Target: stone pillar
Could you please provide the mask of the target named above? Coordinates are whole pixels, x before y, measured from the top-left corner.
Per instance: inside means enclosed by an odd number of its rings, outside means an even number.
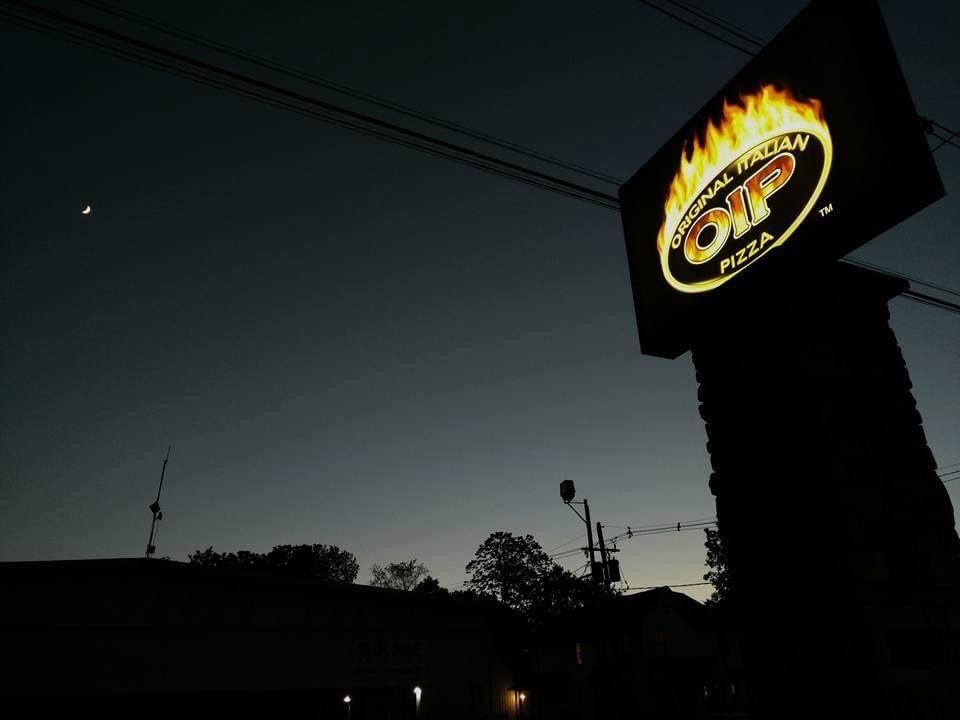
[[[692,351],[713,469],[709,487],[716,497],[719,527],[728,555],[736,608],[742,618],[747,689],[758,718],[805,717],[960,718],[960,547],[949,497],[935,470],[900,349],[889,325],[888,301],[905,289],[907,284],[848,266],[838,266],[810,291],[764,295],[764,301],[717,324]]]

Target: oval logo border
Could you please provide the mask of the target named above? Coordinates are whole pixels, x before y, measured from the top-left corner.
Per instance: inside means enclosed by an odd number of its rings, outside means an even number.
[[[670,250],[670,243],[666,243],[660,255],[662,272],[668,284],[676,290],[689,294],[703,293],[717,288],[759,262],[762,257],[786,242],[809,215],[819,199],[826,184],[832,166],[833,152],[832,140],[828,130],[826,134],[808,129],[802,131],[817,138],[824,150],[824,161],[820,178],[808,202],[787,229],[753,262],[737,269],[727,275],[717,277],[713,279],[689,284],[681,282],[674,278],[668,267],[668,258]],[[740,157],[782,135],[788,135],[795,131],[788,130],[768,136],[743,152]],[[703,186],[708,187],[716,178]]]

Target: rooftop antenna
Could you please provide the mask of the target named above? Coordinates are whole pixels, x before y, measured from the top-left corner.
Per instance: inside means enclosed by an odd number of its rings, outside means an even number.
[[[145,555],[148,559],[156,552],[156,548],[154,544],[157,533],[157,524],[162,518],[162,514],[159,502],[162,490],[165,472],[170,453],[170,446],[168,446],[168,450],[165,458],[163,462],[158,490],[156,499],[149,507],[153,515],[149,537]]]

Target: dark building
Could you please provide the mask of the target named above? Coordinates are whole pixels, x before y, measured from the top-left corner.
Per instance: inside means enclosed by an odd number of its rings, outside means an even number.
[[[520,700],[513,689],[512,620],[492,605],[467,599],[400,592],[238,570],[210,569],[166,560],[132,560],[0,563],[0,612],[3,642],[2,696],[9,717],[185,718],[337,718],[391,720],[516,718]]]
[[[3,639],[2,708],[23,717],[172,718],[342,718],[348,720],[574,720],[633,718],[741,718],[735,645],[700,603],[665,588],[611,600],[606,606],[553,621],[533,634],[498,605],[466,598],[396,591],[236,569],[211,568],[160,560],[118,560],[0,563],[0,613]]]
[[[678,718],[746,718],[744,693],[740,683],[739,654],[735,633],[724,627],[714,614],[686,595],[663,588],[617,598],[601,607],[549,625],[539,634],[528,671],[520,683],[537,702],[537,717],[555,720],[632,720]]]

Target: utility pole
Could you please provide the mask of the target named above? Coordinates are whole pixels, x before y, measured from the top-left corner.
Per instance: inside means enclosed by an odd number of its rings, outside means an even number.
[[[576,494],[574,483],[571,479],[566,479],[560,484],[561,497],[563,501],[586,525],[588,544],[587,550],[589,555],[590,569],[590,576],[595,581],[603,582],[604,578],[603,565],[598,576],[597,567],[589,506],[587,499],[585,499],[581,502],[574,502],[574,498]],[[585,517],[578,512],[573,506],[575,504],[582,504],[584,508]]]
[[[592,531],[589,506],[586,498],[584,498],[583,502],[585,513],[585,522],[587,530],[588,548],[591,576],[596,580],[595,573],[596,564],[594,543]],[[599,521],[598,523],[598,532],[599,530]]]
[[[149,558],[155,553],[156,549],[154,543],[156,535],[155,536],[158,521],[162,520],[162,514],[159,502],[162,490],[166,466],[168,462],[171,448],[168,445],[168,450],[162,465],[160,480],[156,499],[149,507],[153,515],[149,537],[146,550],[145,557]]]
[[[603,582],[608,589],[611,583],[609,568],[608,563],[607,551],[605,547],[601,523],[598,520],[597,525],[597,533],[602,565],[602,576]]]

